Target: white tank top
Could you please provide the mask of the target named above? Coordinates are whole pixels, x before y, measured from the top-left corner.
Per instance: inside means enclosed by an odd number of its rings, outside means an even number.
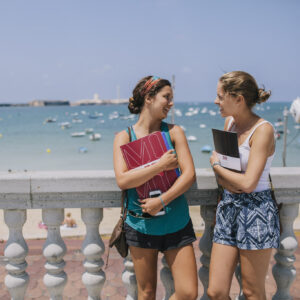
[[[256,128],[265,123],[268,123],[272,125],[271,123],[265,120],[254,126],[254,127],[244,142],[239,147],[239,152],[241,163],[241,167],[242,173],[246,173],[245,172],[247,168],[250,151],[250,148],[249,141],[251,137],[256,129]],[[270,156],[267,159],[264,169],[256,187],[253,191],[254,192],[258,192],[269,189],[270,187],[269,177],[270,169],[275,153],[275,150],[274,153]],[[232,128],[233,118],[231,118],[228,125],[227,130],[232,132]]]

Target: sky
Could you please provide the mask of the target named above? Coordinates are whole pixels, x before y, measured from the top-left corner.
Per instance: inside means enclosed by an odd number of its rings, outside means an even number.
[[[119,94],[121,98],[129,98],[138,80],[147,75],[156,75],[170,80],[175,75],[175,102],[209,102],[214,100],[218,78],[225,72],[236,70],[247,71],[255,77],[259,85],[272,91],[271,101],[291,101],[300,95],[300,1],[296,0],[228,0],[224,1],[210,0],[121,0],[117,1],[87,0],[0,0],[0,103],[25,103],[35,99],[76,100],[93,98],[94,93],[98,93],[101,99],[114,99]]]

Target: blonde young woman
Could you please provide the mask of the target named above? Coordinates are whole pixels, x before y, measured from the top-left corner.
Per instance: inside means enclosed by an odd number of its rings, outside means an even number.
[[[266,299],[265,292],[265,279],[270,259],[272,248],[278,248],[280,235],[278,209],[271,196],[269,182],[269,173],[275,150],[274,130],[271,124],[254,113],[251,109],[258,103],[266,102],[271,93],[263,89],[259,89],[255,80],[250,74],[240,71],[234,71],[223,75],[219,80],[217,88],[217,95],[215,102],[219,107],[221,115],[226,118],[224,130],[233,131],[237,133],[242,170],[241,174],[231,171],[222,167],[215,152],[211,155],[210,162],[217,177],[218,183],[225,188],[222,199],[217,208],[212,251],[210,266],[208,296],[212,299],[229,299],[229,292],[234,271],[239,260],[241,266],[243,293],[247,299]]]
[[[170,109],[173,105],[173,92],[169,81],[153,76],[147,76],[139,81],[133,91],[128,107],[130,112],[139,115],[138,122],[130,127],[132,141],[150,134],[156,131],[164,131],[170,143],[174,145],[174,149],[165,153],[157,163],[142,169],[128,171],[119,146],[130,142],[129,132],[125,130],[116,135],[114,143],[114,167],[117,183],[121,189],[127,191],[128,208],[125,224],[126,238],[134,265],[138,288],[138,300],[155,299],[157,280],[157,261],[159,251],[164,253],[167,262],[173,275],[175,292],[169,300],[184,299],[192,300],[197,298],[197,274],[195,258],[192,242],[196,240],[190,216],[187,203],[183,193],[187,191],[195,180],[195,172],[192,157],[183,131],[179,126],[167,124],[163,121],[167,116]],[[178,167],[181,169],[181,174],[169,190],[157,197],[139,200],[135,188],[143,184],[162,171],[174,169]],[[165,215],[155,216],[163,207],[167,211]]]

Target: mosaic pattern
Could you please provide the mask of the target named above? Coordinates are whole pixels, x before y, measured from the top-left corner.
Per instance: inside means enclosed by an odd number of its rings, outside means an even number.
[[[213,241],[220,244],[235,246],[241,249],[250,250],[254,250],[272,248],[279,248],[280,229],[278,209],[271,196],[270,190],[264,190],[266,191],[259,192],[236,194],[224,193],[223,198],[218,205],[216,215],[216,222]]]

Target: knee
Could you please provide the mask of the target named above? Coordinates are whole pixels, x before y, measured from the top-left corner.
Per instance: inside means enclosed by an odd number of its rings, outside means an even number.
[[[184,300],[196,300],[198,296],[198,289],[196,288],[194,289],[193,289],[182,291],[178,293],[177,291],[176,293],[177,298],[176,296],[176,298]]]
[[[214,300],[219,300],[230,299],[228,294],[224,291],[219,289],[211,288],[209,287],[207,291],[207,296],[208,294],[209,299]]]
[[[156,295],[156,291],[155,288],[146,288],[142,290],[139,293],[141,297],[141,299],[146,300],[154,300]]]
[[[265,295],[265,291],[259,291],[250,287],[245,288],[244,286],[243,289],[243,293],[246,299],[252,300],[250,299],[260,300],[264,300],[266,299]]]

